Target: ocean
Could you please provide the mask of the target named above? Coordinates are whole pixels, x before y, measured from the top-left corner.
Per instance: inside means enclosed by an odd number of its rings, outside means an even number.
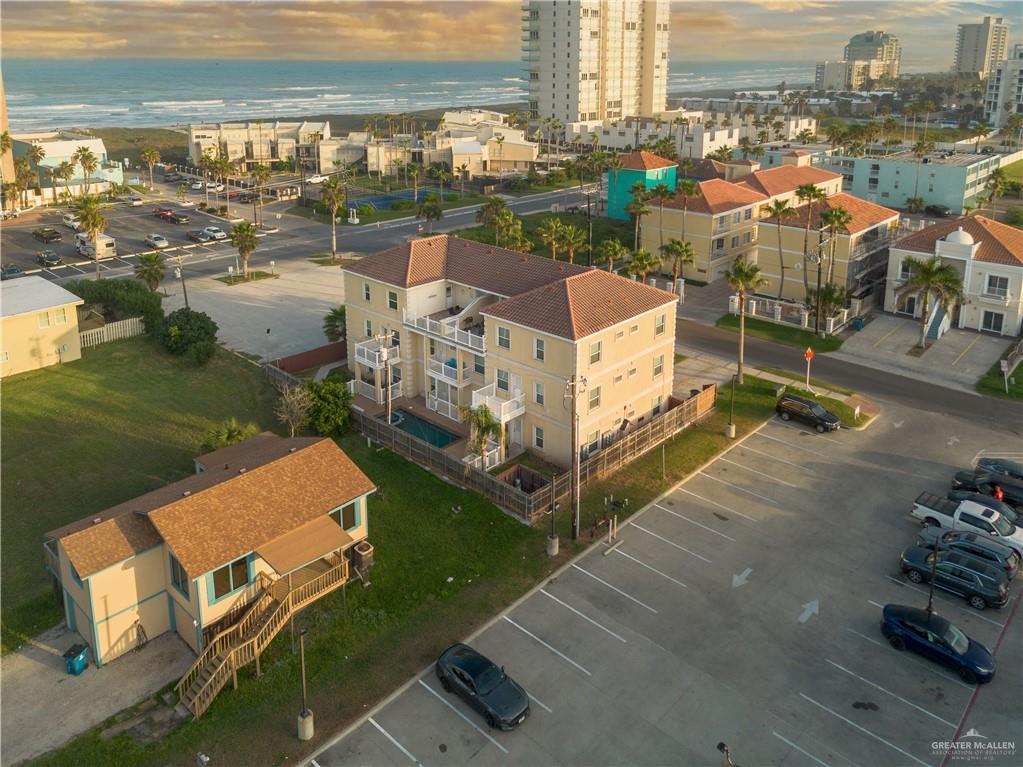
[[[202,121],[227,121],[251,118],[292,119],[308,115],[401,112],[432,108],[509,103],[525,99],[520,61],[487,62],[212,61],[143,59],[73,60],[4,59],[3,71],[12,133],[68,127],[136,127],[176,125]],[[672,62],[669,74],[669,93],[716,89],[773,87],[783,80],[791,84],[812,82],[815,65],[801,62]]]

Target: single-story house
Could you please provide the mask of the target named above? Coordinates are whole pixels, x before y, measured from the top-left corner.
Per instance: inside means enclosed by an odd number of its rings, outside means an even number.
[[[81,298],[50,281],[34,275],[0,281],[0,378],[56,364],[81,359],[81,350],[76,307],[84,303]]]

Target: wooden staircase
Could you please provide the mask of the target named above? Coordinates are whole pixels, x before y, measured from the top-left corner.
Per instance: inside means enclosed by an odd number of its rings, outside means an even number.
[[[230,682],[237,689],[237,670],[250,663],[257,662],[275,636],[283,629],[294,614],[314,601],[344,585],[349,578],[349,563],[345,557],[331,555],[325,559],[328,569],[302,584],[288,588],[288,582],[282,579],[273,580],[262,572],[258,574],[260,591],[237,622],[220,632],[209,642],[193,665],[176,686],[179,702],[197,718],[210,706],[217,695]]]

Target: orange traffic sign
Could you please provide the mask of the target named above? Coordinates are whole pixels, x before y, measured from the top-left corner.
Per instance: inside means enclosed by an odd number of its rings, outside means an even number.
[[[804,357],[807,362],[811,361],[814,357],[814,352],[811,347],[807,347],[805,351]]]

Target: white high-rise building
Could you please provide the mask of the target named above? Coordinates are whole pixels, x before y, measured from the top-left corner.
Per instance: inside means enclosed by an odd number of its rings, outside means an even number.
[[[650,116],[665,110],[667,97],[669,10],[669,0],[531,0],[523,3],[523,60],[526,65],[531,122],[552,118],[564,124],[587,120],[617,119],[628,116]]]
[[[989,74],[986,84],[985,105],[985,120],[996,128],[1002,128],[1010,114],[1023,114],[1023,44],[1015,44],[1011,57],[997,63]]]
[[[1008,50],[1008,26],[1001,17],[993,19],[988,15],[980,24],[962,24],[958,26],[953,69],[955,73],[976,75],[983,80],[998,62],[1006,59]]]

